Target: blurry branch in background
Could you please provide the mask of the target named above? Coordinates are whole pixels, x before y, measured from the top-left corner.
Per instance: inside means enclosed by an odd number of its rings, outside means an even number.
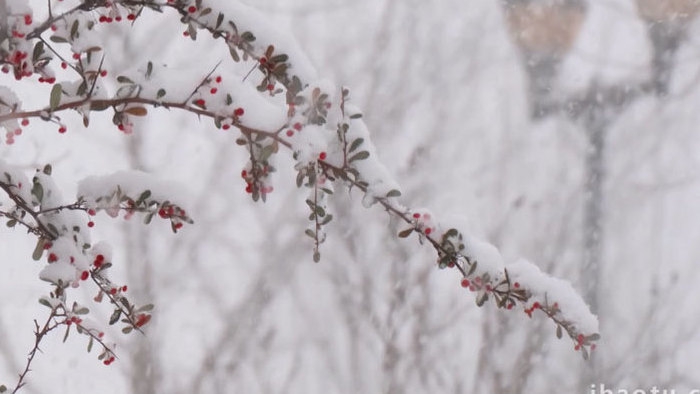
[[[660,96],[665,96],[668,92],[668,87],[672,70],[674,66],[675,55],[681,43],[686,37],[687,24],[695,17],[700,9],[700,1],[696,0],[636,0],[639,14],[646,23],[647,32],[651,42],[653,51],[652,68],[652,80],[654,92]]]
[[[6,0],[0,0],[0,44],[8,37],[9,26],[8,11],[6,4]]]
[[[583,259],[580,270],[586,300],[597,314],[601,295],[600,286],[605,235],[604,223],[606,198],[605,185],[609,165],[607,155],[608,135],[611,126],[635,100],[653,95],[662,98],[667,96],[676,52],[684,39],[687,26],[700,10],[700,2],[696,0],[636,0],[637,11],[645,23],[652,48],[651,77],[647,81],[631,83],[627,81],[604,84],[594,80],[582,91],[563,96],[553,85],[557,71],[555,66],[569,50],[578,33],[584,15],[585,7],[578,5],[572,7],[571,3],[581,3],[562,0],[505,0],[503,5],[512,38],[523,55],[523,65],[527,72],[532,110],[531,116],[535,120],[550,116],[563,115],[576,122],[581,124],[587,143],[584,160],[584,191],[582,236],[583,240]],[[580,386],[585,388],[592,382],[602,381],[595,363],[582,375]],[[571,12],[577,13],[574,19]],[[540,31],[546,28],[550,31]]]
[[[585,0],[502,0],[509,31],[520,50],[524,67],[528,75],[531,101],[532,105],[532,116],[536,119],[546,116],[549,111],[548,107],[552,92],[552,84],[557,73],[561,62],[570,50],[579,33],[587,8]]]

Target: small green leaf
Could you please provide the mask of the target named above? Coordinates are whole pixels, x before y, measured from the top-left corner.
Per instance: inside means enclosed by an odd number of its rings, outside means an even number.
[[[146,79],[147,79],[151,76],[153,69],[153,65],[151,61],[149,61],[147,65],[146,75],[145,73]]]
[[[130,326],[126,326],[122,328],[122,331],[124,334],[128,334],[134,329]]]
[[[476,301],[476,305],[479,307],[481,307],[488,299],[488,293],[485,292],[483,293],[477,297]]]
[[[409,228],[407,229],[403,230],[397,234],[401,238],[405,238],[409,236],[414,230],[414,228]]]
[[[310,229],[306,229],[305,232],[306,235],[310,237],[315,239],[315,233]]]
[[[156,99],[159,99],[166,95],[166,91],[162,88],[158,90],[156,95]]]
[[[217,17],[216,26],[215,24],[215,29],[218,29],[221,25],[223,21],[224,17],[225,16],[221,13],[219,13]]]
[[[62,93],[62,89],[61,84],[55,84],[52,88],[50,95],[50,110],[54,110],[59,106],[61,98]]]
[[[43,254],[44,248],[44,243],[46,242],[43,238],[39,238],[36,245],[32,255],[33,260],[37,261],[40,260]]]
[[[154,305],[152,304],[146,304],[137,309],[138,312],[145,312],[150,311],[154,309]]]
[[[34,48],[32,58],[35,63],[39,58],[43,52],[44,43],[42,41],[38,41]]]
[[[317,205],[315,209],[315,213],[320,217],[324,217],[326,214],[325,210],[320,206]]]
[[[586,337],[586,340],[589,341],[596,341],[600,339],[600,336],[597,332]]]
[[[65,343],[69,335],[71,326],[73,325],[66,325],[66,330],[63,338],[63,342]]]
[[[283,63],[287,61],[288,60],[288,56],[285,54],[278,54],[280,55],[276,55],[268,60],[274,63]]]
[[[350,153],[356,150],[364,141],[364,139],[362,138],[358,138],[353,141],[348,151],[348,153]]]
[[[361,151],[350,158],[348,161],[351,162],[358,160],[362,160],[366,159],[370,156],[368,151]]]
[[[401,196],[401,192],[399,190],[393,189],[386,194],[386,197],[397,197]]]
[[[313,255],[313,260],[316,264],[317,263],[320,261],[320,252],[316,251],[315,251]]]
[[[64,38],[60,36],[59,36],[54,35],[49,38],[50,40],[51,41],[57,43],[67,43],[68,41]]]
[[[47,223],[47,227],[52,234],[57,236],[59,233],[58,229],[56,227],[53,223]]]
[[[45,306],[49,308],[52,308],[51,303],[50,305],[49,301],[44,298],[40,298],[39,301],[40,304]]]
[[[17,224],[17,220],[16,219],[12,219],[10,220],[6,223],[7,227],[11,228],[15,226]]]
[[[362,118],[362,114],[361,113],[357,113],[352,115],[351,114],[350,119],[357,119]]]
[[[557,325],[556,332],[556,334],[557,338],[561,339],[562,337],[562,329],[561,325]]]
[[[72,25],[71,27],[70,36],[71,40],[74,40],[78,31],[79,23],[77,19],[76,19]]]
[[[87,348],[87,352],[90,353],[92,349],[94,340],[92,336],[90,336]]]
[[[47,175],[51,175],[52,173],[52,166],[50,164],[46,164],[43,169],[43,173]]]
[[[0,393],[3,393],[7,391],[7,389],[5,385],[0,385]]]
[[[143,202],[152,195],[151,191],[147,189],[148,190],[143,191],[139,197],[137,201],[137,206],[139,202]]]
[[[252,32],[247,31],[241,34],[241,38],[245,41],[251,42],[256,40],[256,39]]]
[[[40,204],[42,202],[44,194],[44,192],[42,184],[37,181],[36,182],[36,177],[32,188],[31,193],[37,200]]]
[[[121,315],[121,310],[117,308],[118,309],[115,309],[111,316],[109,321],[109,325],[112,325],[116,323]]]
[[[135,84],[134,83],[130,78],[129,78],[125,76],[121,76],[121,75],[117,77],[117,81],[121,83]]]
[[[259,160],[265,162],[263,161],[267,161],[272,154],[277,151],[278,148],[273,144],[263,147],[259,156]]]
[[[73,311],[73,313],[80,315],[84,315],[89,313],[89,309],[86,307],[82,307]]]

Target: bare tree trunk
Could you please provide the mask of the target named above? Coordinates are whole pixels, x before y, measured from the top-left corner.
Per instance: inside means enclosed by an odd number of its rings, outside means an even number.
[[[6,5],[6,0],[0,0],[0,44],[8,37],[7,33],[9,29],[8,16],[8,11]]]

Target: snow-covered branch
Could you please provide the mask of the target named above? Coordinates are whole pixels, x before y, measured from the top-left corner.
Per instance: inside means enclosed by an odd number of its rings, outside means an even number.
[[[333,218],[326,204],[339,184],[363,193],[362,204],[367,207],[377,204],[408,226],[398,236],[416,235],[421,243],[427,242],[436,252],[436,266],[457,270],[461,286],[475,293],[477,306],[492,298],[496,306],[507,310],[520,306],[528,316],[538,309],[555,322],[558,337],[565,331],[586,358],[598,337],[598,321],[569,283],[551,277],[526,260],[506,265],[496,247],[453,228],[443,228],[438,219],[426,209],[411,209],[400,204],[400,187],[379,159],[360,110],[351,104],[348,88],[337,91],[333,84],[316,79],[315,73],[296,45],[272,27],[253,10],[235,1],[219,2],[207,0],[96,0],[84,1],[59,13],[50,10],[47,20],[34,22],[31,12],[21,1],[12,0],[11,34],[0,51],[2,71],[13,74],[23,84],[33,75],[52,86],[46,108],[26,110],[11,89],[0,87],[0,127],[6,128],[5,143],[12,144],[32,117],[57,124],[59,134],[68,131],[59,114],[69,109],[78,112],[87,128],[92,112],[110,110],[115,128],[126,134],[133,133],[133,117],[145,116],[156,108],[183,110],[212,120],[217,129],[238,131],[236,143],[245,149],[250,158],[240,173],[253,200],[264,199],[274,190],[269,176],[275,171],[269,159],[284,146],[296,161],[297,185],[307,189],[311,227],[305,231],[314,241],[314,261],[320,260],[325,227]],[[30,182],[17,170],[0,160],[0,187],[15,206],[0,213],[11,222],[25,226],[39,238],[34,256],[38,261],[47,249],[47,265],[40,276],[56,286],[58,292],[90,277],[100,290],[96,302],[106,295],[115,308],[110,324],[124,316],[125,331],[139,328],[150,319],[150,306],[137,308],[122,295],[126,288],[112,285],[103,274],[109,258],[89,242],[90,224],[78,215],[93,215],[101,209],[110,215],[143,213],[147,223],[156,215],[171,221],[173,231],[192,221],[176,199],[179,190],[166,190],[144,174],[125,173],[83,181],[74,202],[64,202],[50,179],[51,168],[47,167]],[[184,35],[196,41],[198,32],[206,32],[223,43],[233,61],[246,63],[251,70],[236,83],[210,70],[203,70],[197,82],[179,82],[167,69],[150,61],[137,72],[114,76],[104,66],[105,56],[94,28],[101,23],[137,23],[140,18],[158,12],[175,15],[185,24]],[[51,64],[76,73],[76,80],[57,81]],[[102,82],[109,77],[118,86],[114,93]]]

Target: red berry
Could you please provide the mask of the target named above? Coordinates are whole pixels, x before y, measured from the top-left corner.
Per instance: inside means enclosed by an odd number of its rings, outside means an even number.
[[[87,271],[83,271],[81,274],[81,280],[85,280],[88,279],[89,275],[89,272]]]
[[[274,84],[270,83],[271,84],[267,84],[267,87],[266,85],[267,90],[272,91],[274,88]]]
[[[76,59],[80,59],[81,55],[78,53],[73,53],[72,58],[78,60]]]
[[[66,131],[66,127],[64,126],[60,126],[58,130],[59,133],[65,133]]]
[[[97,213],[96,212],[94,209],[88,209],[87,211],[88,215],[93,216]]]
[[[222,129],[227,130],[230,128],[229,124],[223,124],[222,127]]]
[[[302,124],[298,122],[294,124],[293,127],[295,129],[298,131],[300,131],[302,128]]]
[[[116,16],[114,19],[119,22],[120,21],[122,20],[121,16]]]
[[[294,133],[294,131],[290,129],[286,131],[286,135],[289,137],[292,137]]]
[[[539,302],[535,301],[537,302],[534,302],[531,308],[531,309],[535,310],[533,309],[538,309],[540,306]]]
[[[53,262],[57,261],[58,258],[56,254],[54,253],[50,253],[48,256],[48,262]]]
[[[89,221],[87,224],[87,226],[91,228],[94,227],[94,223],[93,221]]]
[[[26,25],[30,25],[32,23],[32,19],[31,15],[27,14],[25,15],[24,16],[24,22]]]
[[[418,213],[414,213],[412,216],[415,218],[420,218],[420,214]]]
[[[244,113],[244,109],[240,107],[239,107],[234,110],[234,115],[237,116],[242,116]]]
[[[326,158],[326,153],[324,152],[320,152],[319,156],[318,156],[320,160],[325,160]]]
[[[128,14],[127,17],[128,20],[133,20],[137,17],[133,14]]]
[[[246,170],[242,170],[241,173],[241,177],[245,178],[247,176],[247,172]]]
[[[98,21],[102,23],[106,22],[107,18],[106,16],[102,15],[101,15],[98,20]]]
[[[517,288],[521,287],[520,286],[519,282],[514,282],[513,285],[513,287]]]
[[[26,119],[22,119],[21,124],[23,126],[27,126],[29,124],[29,120],[25,118]]]
[[[261,64],[265,64],[267,61],[266,57],[261,57],[260,56],[259,61]]]
[[[199,106],[202,106],[202,108],[205,104],[205,100],[201,99],[198,99],[194,101],[195,104]]]
[[[117,290],[116,288],[111,288],[110,290],[110,294],[112,295],[116,294]]]
[[[429,235],[432,231],[433,230],[429,227],[425,229],[424,232],[427,235]]]
[[[61,65],[61,68],[65,69],[67,68],[67,64],[65,62],[61,62],[60,67]]]
[[[210,90],[211,95],[212,94],[215,94],[217,92],[217,88],[216,87],[212,87]]]
[[[469,287],[469,283],[470,284],[468,279],[467,278],[463,278],[461,281],[461,286],[465,288]]]
[[[106,70],[103,70],[100,72],[100,76],[105,77],[107,75],[107,71]]]
[[[222,81],[222,77],[221,76],[218,76],[215,78],[215,82],[220,83]]]
[[[48,249],[51,248],[52,244],[50,242],[46,242],[45,244],[44,242],[43,249],[46,250]]]
[[[188,8],[188,12],[191,13],[192,13],[196,12],[196,7],[194,6],[189,6]]]

